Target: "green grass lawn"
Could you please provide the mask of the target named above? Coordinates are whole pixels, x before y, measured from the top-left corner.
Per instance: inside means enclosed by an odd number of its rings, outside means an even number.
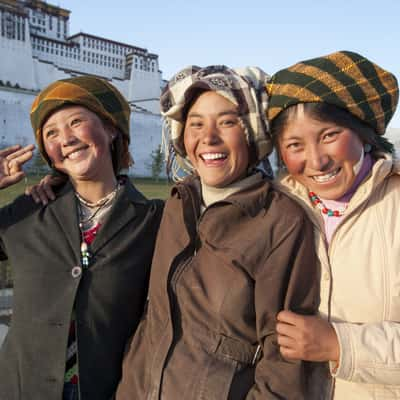
[[[136,178],[132,178],[132,181],[134,184],[144,195],[150,199],[157,198],[161,199],[165,199],[169,196],[172,185],[166,180],[162,180],[156,181],[152,179]]]
[[[147,197],[151,199],[154,198],[166,199],[170,193],[171,184],[165,180],[159,180],[158,182],[152,179],[140,178],[131,178],[136,187]],[[19,183],[8,188],[0,191],[0,206],[2,206],[9,203],[20,194],[23,194],[26,186],[34,185],[36,183],[40,180],[41,176],[28,176],[27,178]]]

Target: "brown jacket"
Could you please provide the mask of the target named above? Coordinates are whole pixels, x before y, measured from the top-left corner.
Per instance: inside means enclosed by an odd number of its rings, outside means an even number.
[[[301,208],[283,194],[274,189],[268,181],[264,180],[208,207],[199,218],[200,202],[195,180],[191,178],[175,187],[166,206],[157,240],[151,275],[148,307],[124,361],[123,376],[117,392],[117,400],[166,400],[305,399],[306,364],[302,362],[287,362],[281,356],[275,340],[276,313],[284,308],[305,314],[315,313],[318,307],[318,293],[319,279],[317,262],[313,246],[312,228]],[[259,343],[262,351],[257,353]]]

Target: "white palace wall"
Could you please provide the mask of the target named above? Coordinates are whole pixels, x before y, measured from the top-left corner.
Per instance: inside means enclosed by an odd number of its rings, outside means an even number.
[[[0,78],[5,84],[8,80],[13,85],[17,84],[21,87],[31,89],[35,89],[35,84],[33,62],[31,49],[29,41],[24,41],[8,40],[4,38],[0,38],[0,52],[1,56],[0,69]]]

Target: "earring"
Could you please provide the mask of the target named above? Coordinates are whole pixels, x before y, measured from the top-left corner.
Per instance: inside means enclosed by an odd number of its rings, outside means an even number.
[[[364,151],[365,153],[369,153],[372,149],[372,147],[369,143],[365,143],[367,144],[364,144]]]

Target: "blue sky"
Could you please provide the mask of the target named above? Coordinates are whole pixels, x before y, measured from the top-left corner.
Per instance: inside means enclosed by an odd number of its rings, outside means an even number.
[[[70,24],[71,34],[81,31],[142,47],[159,55],[160,68],[163,72],[163,78],[167,79],[184,66],[191,64],[203,66],[213,64],[224,64],[234,67],[257,65],[269,73],[273,73],[298,61],[327,54],[337,50],[349,50],[361,53],[398,76],[400,81],[400,0],[338,0],[331,2],[320,0],[289,0],[285,1],[255,0],[251,1],[203,0],[115,0],[111,1],[79,0],[48,1],[71,11]],[[400,110],[397,110],[390,127],[400,128]]]

